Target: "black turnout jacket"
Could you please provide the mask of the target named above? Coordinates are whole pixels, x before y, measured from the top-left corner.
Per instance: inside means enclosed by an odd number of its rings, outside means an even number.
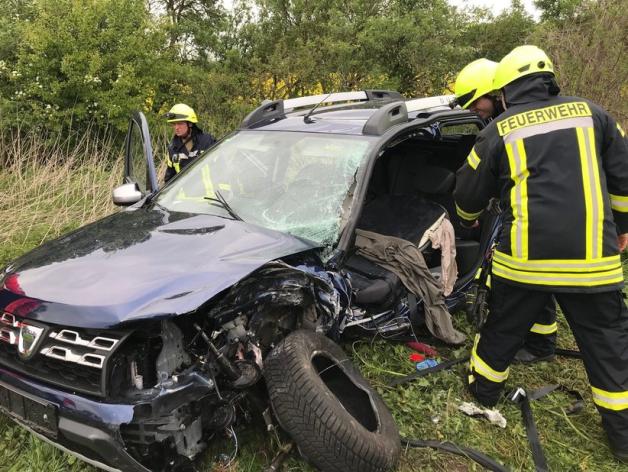
[[[506,87],[507,110],[490,123],[480,134],[464,165],[458,170],[455,197],[457,213],[464,221],[473,222],[482,212],[491,198],[498,198],[503,212],[503,226],[493,260],[493,275],[508,283],[519,284],[554,291],[604,291],[613,290],[623,285],[623,276],[617,241],[618,233],[628,233],[628,148],[623,130],[614,119],[596,104],[578,97],[559,97],[548,76],[535,74],[525,77]]]
[[[191,136],[185,141],[175,135],[168,147],[168,152],[167,167],[165,175],[165,182],[167,182],[197,157],[201,153],[215,143],[215,139],[209,134],[205,133],[196,126],[193,126]],[[188,150],[186,144],[190,139],[192,142],[192,149]]]

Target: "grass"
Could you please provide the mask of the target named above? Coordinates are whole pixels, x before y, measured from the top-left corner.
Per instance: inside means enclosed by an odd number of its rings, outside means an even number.
[[[71,151],[61,143],[44,148],[36,138],[21,141],[9,140],[0,145],[0,156],[19,156],[15,159],[8,158],[0,177],[0,219],[3,229],[0,233],[0,266],[43,242],[114,211],[110,196],[111,189],[122,182],[122,167],[119,159],[112,165],[112,156],[119,156],[120,150],[112,149],[111,143],[83,140]],[[484,420],[465,416],[457,409],[460,402],[472,400],[463,387],[464,366],[432,375],[398,388],[387,387],[388,379],[413,372],[413,364],[408,360],[409,350],[404,346],[375,338],[349,343],[344,346],[361,370],[382,395],[393,413],[403,435],[415,438],[445,440],[478,449],[514,470],[534,470],[518,406],[504,401],[497,406],[509,422],[504,430]],[[560,383],[581,392],[585,398],[585,409],[577,415],[568,416],[564,413],[572,400],[559,392],[531,404],[551,471],[628,471],[628,466],[622,466],[613,460],[592,401],[584,370],[579,360],[560,358],[553,362],[532,366],[513,366],[508,387],[523,386],[530,389],[553,383]],[[92,467],[45,444],[0,415],[0,472],[66,472],[96,471]],[[229,458],[233,451],[232,441],[225,438],[216,440],[203,458],[201,471],[257,472],[269,464],[282,439],[264,433],[260,426],[237,429],[240,451],[228,467],[215,460],[222,454]],[[464,458],[431,450],[416,449],[404,451],[398,471],[482,471],[480,466]],[[559,343],[561,347],[574,348],[575,344],[564,319],[559,317]],[[304,462],[293,456],[285,465],[285,471],[313,471]],[[470,348],[470,340],[465,347],[456,351],[441,346],[439,350],[444,359],[462,355]],[[458,315],[455,322],[471,337],[472,331],[462,315]]]

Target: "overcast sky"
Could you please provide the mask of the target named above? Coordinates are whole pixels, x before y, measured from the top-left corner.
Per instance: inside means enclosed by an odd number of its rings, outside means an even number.
[[[510,6],[511,2],[508,0],[447,0],[450,4],[458,6],[485,7],[490,9],[494,14],[498,14]],[[534,5],[532,0],[523,0],[523,3],[527,11],[537,20],[539,16],[539,11]]]
[[[447,0],[450,4],[463,7],[467,6],[474,7],[485,7],[490,9],[495,14],[499,14],[505,9],[509,7],[511,3],[510,0]],[[537,20],[539,16],[539,12],[533,4],[533,0],[523,0],[523,3],[527,11]],[[231,8],[235,0],[222,0],[222,2],[227,8]]]

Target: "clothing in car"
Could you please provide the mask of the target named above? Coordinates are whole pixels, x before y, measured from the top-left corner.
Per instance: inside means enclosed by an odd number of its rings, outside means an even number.
[[[424,303],[426,327],[436,337],[450,344],[459,344],[465,341],[465,335],[454,328],[443,297],[443,288],[430,272],[417,245],[407,240],[363,230],[357,229],[355,245],[357,249],[357,254],[374,262],[397,275],[408,290],[421,299]]]
[[[196,126],[192,126],[190,136],[184,140],[175,135],[168,147],[167,169],[165,175],[165,182],[167,182],[189,164],[205,150],[215,143],[215,139],[209,134],[204,132]]]
[[[472,349],[469,382],[470,392],[487,407],[496,403],[507,379],[511,361],[535,321],[536,314],[555,296],[576,338],[593,392],[593,398],[612,447],[617,450],[628,450],[628,313],[622,295],[623,277],[617,235],[628,232],[628,148],[621,129],[612,117],[596,104],[580,97],[560,97],[551,92],[556,83],[546,74],[532,74],[518,79],[505,87],[508,109],[482,131],[464,166],[458,171],[455,198],[461,218],[472,222],[482,211],[491,196],[500,198],[504,214],[504,222],[493,262],[493,285],[488,318]]]

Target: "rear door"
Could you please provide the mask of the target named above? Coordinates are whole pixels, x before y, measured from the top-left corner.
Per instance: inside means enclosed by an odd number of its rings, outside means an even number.
[[[146,118],[142,112],[135,111],[129,121],[129,125],[125,143],[125,160],[124,183],[134,183],[140,192],[144,195],[152,193],[159,189],[155,167],[154,159],[150,135]]]

